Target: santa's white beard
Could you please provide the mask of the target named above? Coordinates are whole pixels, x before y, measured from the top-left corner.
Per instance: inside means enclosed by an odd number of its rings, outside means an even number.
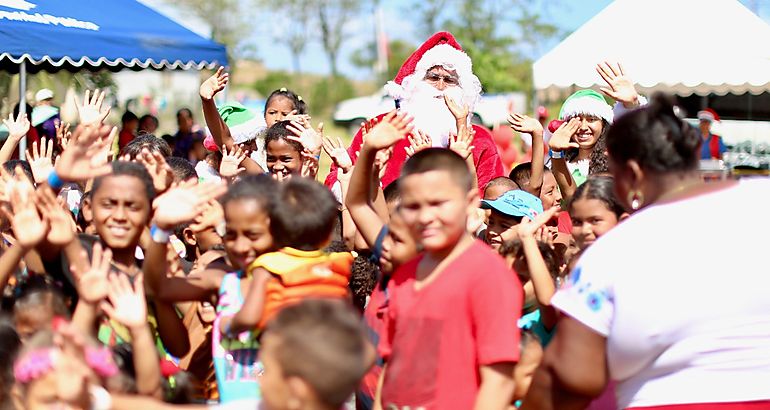
[[[441,91],[424,81],[415,81],[415,84],[406,90],[410,97],[401,101],[400,108],[414,118],[413,124],[415,128],[430,136],[434,147],[448,147],[450,134],[454,136],[457,132],[456,119],[446,105],[443,97],[445,93],[460,105],[463,100],[462,88],[457,87],[450,87]]]

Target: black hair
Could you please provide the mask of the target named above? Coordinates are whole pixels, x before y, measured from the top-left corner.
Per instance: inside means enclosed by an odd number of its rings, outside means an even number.
[[[147,149],[152,153],[159,153],[167,158],[171,156],[172,151],[169,145],[166,141],[151,134],[145,134],[136,137],[123,148],[120,153],[120,156],[129,155],[131,159],[134,159],[141,153],[142,149]]]
[[[128,122],[133,121],[137,121],[140,119],[132,112],[127,110],[122,116],[121,119],[122,124],[126,124]]]
[[[427,148],[417,153],[408,160],[406,162],[402,168],[401,175],[401,181],[405,177],[411,175],[424,173],[432,171],[445,171],[449,172],[451,176],[451,180],[458,184],[459,187],[465,191],[470,191],[473,186],[473,177],[464,159],[453,151],[443,148]]]
[[[281,88],[273,91],[266,100],[265,105],[264,112],[266,112],[269,105],[273,98],[282,97],[289,99],[297,113],[301,115],[307,114],[308,110],[307,104],[303,98],[294,92],[285,88]]]
[[[162,385],[164,393],[164,402],[174,404],[189,404],[193,403],[195,390],[191,374],[186,371],[180,370],[167,378],[162,378]],[[171,382],[170,378],[173,378],[173,383]]]
[[[167,157],[166,160],[171,169],[174,176],[174,182],[178,182],[185,181],[192,179],[197,179],[198,177],[197,173],[194,166],[187,160],[183,158],[177,157]]]
[[[625,114],[614,122],[607,136],[607,147],[610,155],[615,163],[624,164],[630,160],[635,160],[642,169],[658,173],[671,172],[682,172],[695,170],[699,164],[701,139],[696,130],[675,115],[673,100],[661,93],[654,93],[648,105]]]
[[[270,323],[265,334],[276,339],[275,356],[285,377],[298,377],[307,383],[326,408],[341,408],[354,392],[370,366],[367,355],[369,343],[359,316],[344,302],[319,299],[309,299],[282,309]]]
[[[386,203],[393,203],[399,201],[401,198],[400,192],[398,188],[398,180],[396,180],[391,182],[391,183],[384,187],[383,192],[383,196]]]
[[[619,218],[625,211],[623,206],[614,193],[614,178],[610,176],[597,176],[591,176],[581,185],[575,191],[568,207],[570,214],[572,214],[572,207],[574,202],[581,199],[595,199],[600,201]]]
[[[177,111],[176,115],[177,119],[182,113],[185,113],[188,117],[192,119],[193,118],[193,114],[191,110],[190,109],[185,107],[186,108],[182,108]]]
[[[272,125],[267,131],[265,137],[264,147],[266,151],[270,141],[283,140],[291,146],[298,152],[303,152],[303,148],[302,144],[296,141],[287,139],[288,136],[292,136],[295,134],[286,127],[290,124],[290,121],[279,121]]]
[[[524,187],[528,187],[531,176],[531,162],[525,162],[520,164],[519,164],[510,171],[508,178],[512,180],[520,189],[524,189]]]
[[[607,155],[606,136],[608,131],[603,131],[594,146],[589,158],[589,166],[588,173],[589,175],[604,174],[609,172],[609,163]]]
[[[509,190],[517,190],[521,189],[518,184],[508,177],[503,176],[494,178],[488,182],[484,188],[484,192],[491,187],[500,186],[507,188]]]
[[[21,341],[12,321],[5,315],[0,316],[0,397],[3,403],[10,403],[10,391],[14,383],[13,366],[18,353],[21,347]],[[7,408],[13,408],[12,405]],[[4,408],[4,404],[0,404]]]
[[[112,177],[125,176],[129,176],[134,177],[140,180],[144,186],[147,199],[149,204],[152,204],[156,194],[152,178],[144,166],[133,162],[119,161],[111,162],[112,168],[112,173],[98,177],[93,182],[91,191],[91,195],[93,198],[105,179]]]
[[[136,378],[136,374],[133,357],[133,349],[130,343],[121,343],[111,347],[112,356],[119,373],[110,380],[110,384],[117,383],[117,386],[110,386],[118,389],[120,393],[129,394],[137,394]]]
[[[139,120],[140,124],[144,122],[148,119],[152,120],[153,124],[154,122],[155,127],[158,127],[159,125],[159,121],[157,117],[153,115],[149,114],[146,114],[139,118]]]
[[[32,278],[19,285],[18,295],[13,306],[15,312],[33,307],[46,306],[50,307],[54,316],[60,316],[66,318],[70,318],[70,310],[67,306],[64,295],[60,287],[54,284],[49,280],[41,276],[40,279]]]
[[[24,160],[13,159],[5,162],[3,166],[10,175],[14,175],[16,167],[19,166],[21,167],[24,173],[29,179],[32,184],[35,184],[34,177],[31,166],[28,161]]]
[[[270,231],[275,241],[282,247],[286,246],[305,251],[317,250],[330,240],[338,213],[337,202],[330,190],[316,181],[299,177],[290,179],[279,186],[275,205],[270,215]]]
[[[274,203],[275,199],[275,193],[278,189],[278,182],[273,179],[270,176],[263,174],[257,175],[246,175],[228,187],[227,191],[219,200],[223,208],[230,202],[237,200],[247,200],[257,202],[261,209],[269,214]]]
[[[30,104],[26,103],[24,108],[26,108],[25,113],[30,120],[31,120],[31,115],[33,108]],[[17,103],[14,107],[13,112],[13,116],[14,120],[18,117],[20,109],[20,103]]]
[[[353,261],[349,283],[349,287],[353,298],[353,304],[360,312],[364,311],[367,297],[371,295],[379,276],[379,269],[378,265],[371,261],[368,255],[359,254]]]
[[[559,274],[559,265],[558,256],[553,248],[548,244],[538,240],[537,242],[538,248],[546,265],[548,271],[554,281],[555,281]],[[526,256],[524,252],[523,246],[520,240],[515,239],[513,240],[503,242],[498,250],[498,254],[504,257],[512,256],[516,259],[522,259],[526,262]]]

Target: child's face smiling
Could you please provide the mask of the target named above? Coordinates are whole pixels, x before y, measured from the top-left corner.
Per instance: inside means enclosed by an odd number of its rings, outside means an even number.
[[[139,242],[140,237],[149,220],[150,212],[150,206],[144,185],[141,180],[136,177],[124,175],[105,177],[94,196],[91,202],[93,217],[93,223],[97,233],[107,246],[112,249],[134,249]]]
[[[269,228],[269,218],[256,200],[243,198],[229,201],[225,207],[226,231],[223,241],[228,258],[233,267],[240,270],[249,266],[257,257],[272,249],[273,241]]]
[[[485,241],[488,244],[495,250],[499,249],[503,242],[504,242],[518,238],[517,227],[521,220],[521,218],[505,215],[493,209],[488,219]]]
[[[400,212],[406,225],[410,227],[413,236],[418,244],[422,245],[425,251],[432,253],[441,253],[451,249],[461,236],[466,233],[466,228],[468,215],[478,207],[478,194],[476,190],[466,191],[455,182],[449,172],[436,170],[406,176],[400,183],[402,187],[402,201]]]
[[[284,177],[300,172],[302,162],[300,153],[290,144],[285,140],[282,139],[278,140],[273,140],[268,143],[266,149],[266,164],[270,173],[274,175],[279,174]]]
[[[570,215],[572,220],[572,235],[578,248],[582,250],[588,247],[598,238],[618,224],[618,218],[612,211],[608,209],[605,203],[597,199],[592,199],[582,198],[572,202]]]

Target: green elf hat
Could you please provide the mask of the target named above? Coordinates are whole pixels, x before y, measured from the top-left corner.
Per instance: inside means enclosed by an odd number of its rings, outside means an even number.
[[[225,123],[229,128],[234,142],[238,144],[255,139],[259,131],[266,127],[263,119],[262,119],[252,111],[238,103],[229,103],[218,108],[218,112]]]
[[[596,115],[611,124],[613,121],[613,110],[600,93],[591,89],[584,89],[574,93],[565,100],[559,113],[559,120],[566,120],[581,114]]]

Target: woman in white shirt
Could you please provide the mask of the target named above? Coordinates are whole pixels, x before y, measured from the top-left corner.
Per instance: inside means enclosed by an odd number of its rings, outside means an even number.
[[[523,409],[582,409],[603,391],[610,379],[616,383],[616,398],[619,409],[770,409],[770,315],[770,270],[767,263],[766,233],[770,230],[770,218],[763,217],[770,195],[770,182],[767,178],[704,184],[697,171],[701,140],[696,131],[675,116],[671,101],[657,94],[650,105],[619,117],[606,134],[610,168],[615,179],[616,194],[634,214],[598,240],[583,255],[571,275],[570,284],[553,297],[552,304],[564,314],[524,403]]]

